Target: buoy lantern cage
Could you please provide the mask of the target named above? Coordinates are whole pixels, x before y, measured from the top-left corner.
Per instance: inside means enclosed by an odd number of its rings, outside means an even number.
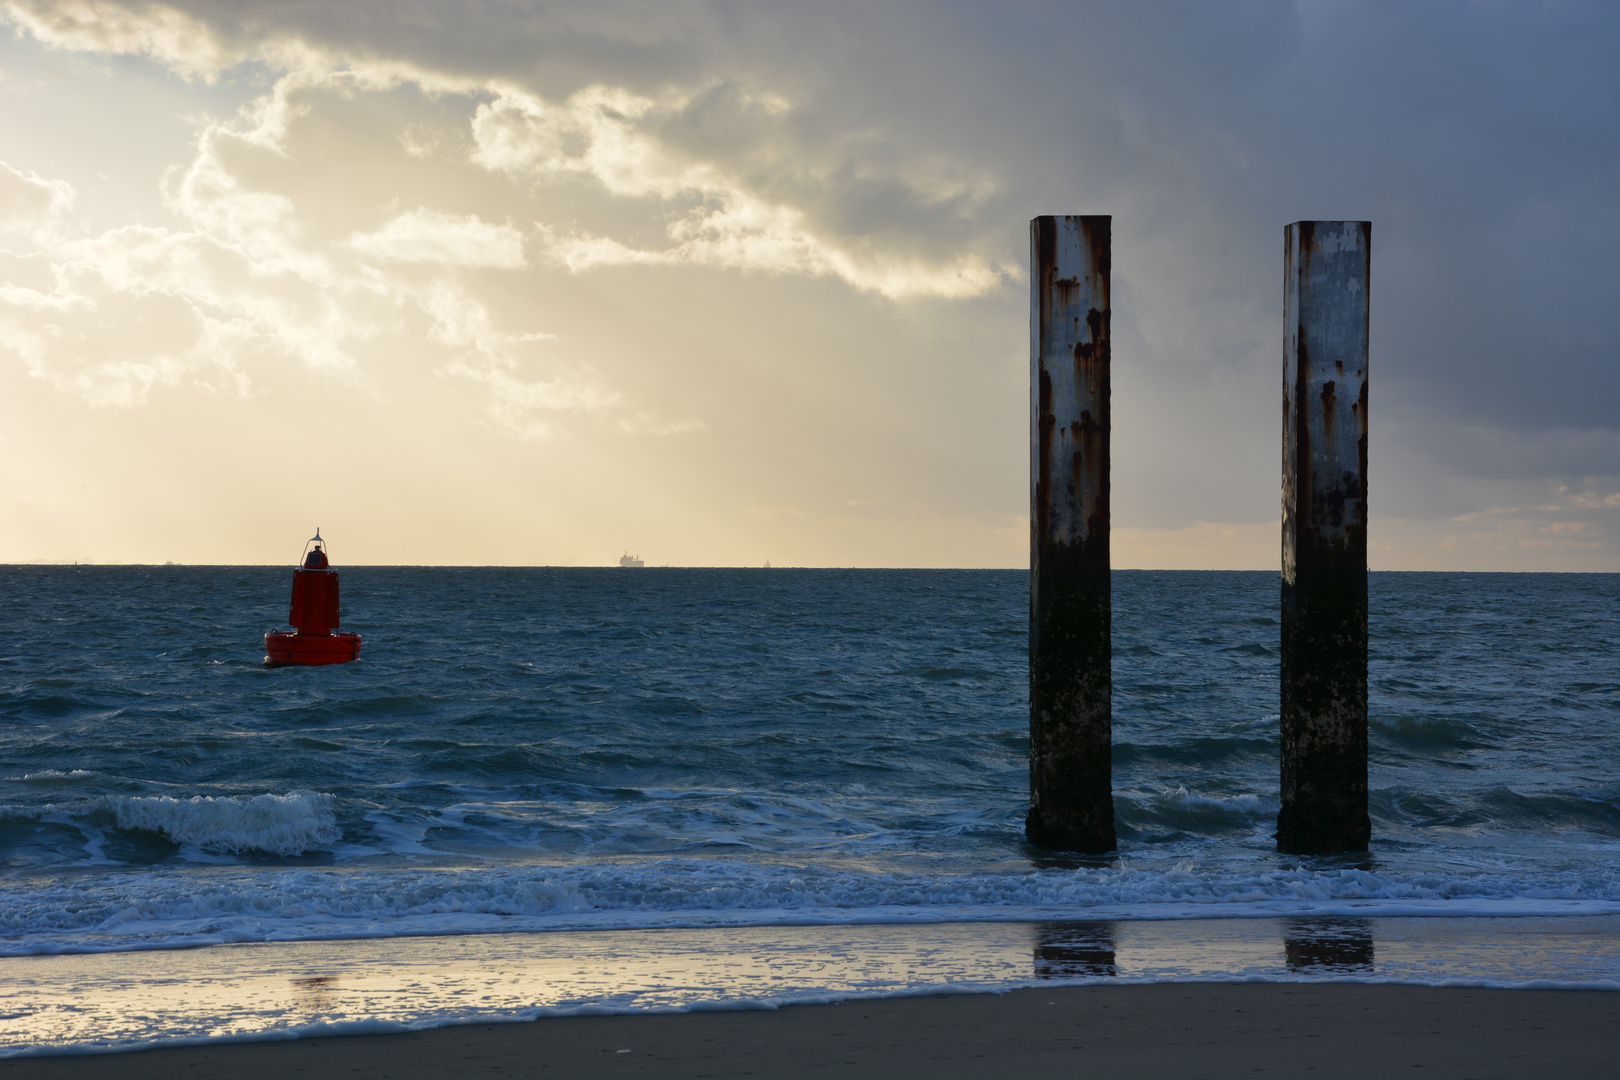
[[[271,631],[265,635],[265,664],[271,666],[336,664],[358,659],[362,638],[356,633],[339,633],[339,580],[337,571],[331,568],[323,539],[318,530],[306,544],[300,566],[295,567],[288,619],[294,632]]]

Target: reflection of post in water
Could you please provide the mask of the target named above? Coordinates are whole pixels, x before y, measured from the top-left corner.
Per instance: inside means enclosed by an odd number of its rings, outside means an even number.
[[[337,977],[328,975],[317,975],[294,978],[290,980],[294,990],[296,1004],[302,1011],[312,1013],[321,1013],[333,1011],[337,1001],[336,989]]]
[[[1286,965],[1290,971],[1305,974],[1327,974],[1370,973],[1374,966],[1374,944],[1371,921],[1362,919],[1334,920],[1291,920],[1285,927],[1284,949]]]
[[[1060,979],[1117,975],[1113,924],[1108,922],[1064,922],[1037,924],[1033,953],[1034,976],[1043,979]]]

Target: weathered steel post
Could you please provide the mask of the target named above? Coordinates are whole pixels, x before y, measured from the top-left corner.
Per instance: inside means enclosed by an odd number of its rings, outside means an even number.
[[[1369,841],[1367,736],[1367,493],[1370,222],[1305,220],[1285,227],[1281,635],[1281,802],[1276,839],[1279,851],[1300,854],[1366,850]]]
[[[1111,680],[1109,511],[1111,218],[1107,216],[1041,216],[1031,220],[1031,456],[1030,804],[1025,833],[1033,843],[1092,854],[1116,847],[1111,789]]]

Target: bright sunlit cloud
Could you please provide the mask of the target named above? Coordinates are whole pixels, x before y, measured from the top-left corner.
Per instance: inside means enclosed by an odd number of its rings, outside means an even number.
[[[764,198],[715,162],[697,159],[656,137],[660,128],[677,125],[700,112],[722,110],[748,127],[768,126],[792,112],[786,100],[735,92],[731,87],[707,87],[660,101],[593,86],[552,107],[530,95],[509,91],[479,107],[472,123],[476,162],[521,177],[583,176],[621,198],[658,200],[668,219],[660,247],[639,247],[588,233],[559,236],[545,224],[550,255],[573,271],[620,265],[697,265],[778,273],[839,277],[854,287],[896,298],[911,296],[967,297],[980,295],[1021,274],[1015,266],[992,267],[982,258],[971,254],[935,263],[881,250],[859,250],[814,232],[803,209]],[[785,181],[824,187],[829,181],[760,146],[749,146],[749,165],[763,188]],[[900,179],[912,201],[945,205],[963,196],[962,192],[933,193]]]
[[[353,235],[348,242],[351,248],[368,258],[385,262],[433,263],[448,266],[486,267],[514,269],[525,266],[522,235],[509,225],[494,225],[483,222],[475,215],[461,216],[419,209],[391,219],[375,232]]]
[[[213,81],[225,69],[246,59],[246,53],[226,46],[204,23],[169,5],[154,3],[130,5],[102,0],[66,0],[62,2],[37,2],[33,0],[7,0],[0,8],[17,28],[42,43],[61,50],[118,55],[147,56],[182,77]]]

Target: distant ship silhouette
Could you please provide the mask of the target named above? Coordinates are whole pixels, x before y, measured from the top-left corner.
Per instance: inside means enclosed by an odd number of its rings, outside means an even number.
[[[643,568],[645,564],[643,559],[631,555],[627,552],[619,558],[619,566],[629,568]]]

